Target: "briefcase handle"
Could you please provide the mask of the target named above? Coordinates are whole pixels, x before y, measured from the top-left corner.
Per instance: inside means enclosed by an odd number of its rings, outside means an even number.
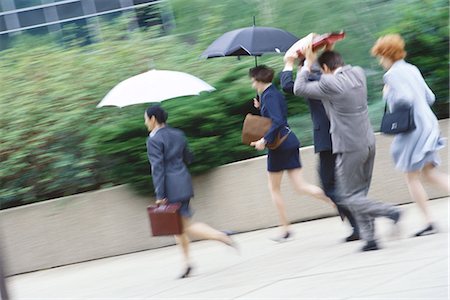
[[[181,207],[181,203],[177,202],[173,203],[166,201],[165,203],[156,205],[150,205],[148,208],[151,210],[161,212],[167,212],[178,211]]]
[[[168,200],[166,199],[161,200],[163,201],[157,202],[156,200],[155,204],[158,208],[160,205],[166,205],[168,204]]]

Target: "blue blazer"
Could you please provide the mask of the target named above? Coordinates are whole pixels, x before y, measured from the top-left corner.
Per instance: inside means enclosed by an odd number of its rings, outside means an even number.
[[[330,151],[332,150],[332,146],[330,130],[330,122],[327,115],[321,100],[313,99],[306,99],[309,107],[314,129],[313,133],[314,145],[315,152]],[[282,88],[285,93],[293,94],[294,80],[293,82],[292,71],[283,71],[280,75],[280,83]],[[319,81],[321,74],[320,70],[316,70],[311,72],[308,80],[313,81]]]
[[[271,127],[264,137],[264,138],[268,143],[272,143],[278,134],[279,132],[283,136],[286,134],[290,133],[288,137],[276,150],[288,149],[295,148],[299,148],[300,144],[299,140],[297,138],[293,132],[289,133],[289,129],[289,126],[287,122],[287,107],[284,95],[273,85],[271,85],[261,94],[260,107],[260,112],[263,117],[269,117],[272,121],[272,125]]]
[[[162,199],[167,198],[169,202],[176,202],[189,200],[193,195],[193,188],[190,174],[187,168],[186,164],[191,163],[193,157],[188,148],[186,139],[184,133],[180,130],[166,126],[156,131],[154,135],[151,133],[147,139],[147,153],[151,168],[153,184],[155,189],[156,199]]]

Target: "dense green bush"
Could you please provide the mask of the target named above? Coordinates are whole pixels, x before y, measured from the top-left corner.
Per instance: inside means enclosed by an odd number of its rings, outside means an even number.
[[[407,56],[406,60],[416,65],[421,71],[436,96],[436,102],[433,107],[439,118],[449,118],[449,71],[448,67],[449,57],[449,10],[448,1],[444,0],[414,1],[414,5],[406,8],[403,12],[403,18],[399,23],[384,31],[385,34],[390,32],[401,33],[405,39],[406,43]]]
[[[22,34],[12,41],[12,47],[0,53],[0,117],[1,134],[0,207],[4,208],[124,183],[131,183],[144,193],[151,190],[149,171],[145,148],[146,129],[143,123],[143,114],[146,104],[122,108],[109,107],[97,109],[96,105],[115,84],[129,77],[148,70],[150,65],[163,69],[184,71],[200,77],[217,88],[216,92],[170,100],[161,103],[169,113],[169,124],[185,131],[197,160],[190,169],[194,173],[204,172],[215,166],[261,154],[240,144],[240,130],[243,117],[251,108],[251,99],[254,95],[247,74],[254,61],[248,57],[199,60],[200,53],[222,33],[235,28],[252,25],[252,15],[256,15],[258,25],[285,28],[301,37],[311,31],[324,32],[345,28],[349,37],[338,44],[336,49],[343,53],[347,63],[360,65],[368,71],[369,95],[372,122],[376,125],[382,113],[383,104],[380,100],[382,83],[382,70],[369,55],[369,50],[379,33],[393,25],[400,26],[399,20],[410,20],[408,10],[415,17],[416,8],[430,26],[415,35],[406,34],[410,57],[426,74],[441,103],[448,103],[448,30],[437,24],[444,24],[448,18],[448,9],[428,10],[426,5],[449,6],[442,1],[372,1],[307,1],[299,2],[295,0],[273,1],[242,0],[217,1],[201,0],[191,1],[170,1],[174,11],[176,28],[173,34],[161,37],[159,28],[142,31],[128,31],[128,18],[121,18],[112,23],[100,22],[101,27],[95,43],[85,46],[86,41],[73,34],[56,41],[54,36],[39,37]],[[300,98],[288,97],[290,122],[305,146],[311,142],[311,126],[307,107]],[[281,71],[283,59],[276,55],[265,55],[258,60]],[[409,32],[407,27],[400,27],[400,32]],[[417,47],[428,51],[413,52]],[[63,28],[68,31],[77,29]],[[199,9],[207,6],[208,10]]]

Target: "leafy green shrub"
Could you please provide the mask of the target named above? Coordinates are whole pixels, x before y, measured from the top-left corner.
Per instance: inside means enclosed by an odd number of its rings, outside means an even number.
[[[395,25],[387,29],[382,33],[389,33],[393,32],[401,34],[405,40],[407,53],[406,60],[414,64],[419,68],[428,84],[436,96],[436,103],[432,106],[439,118],[449,118],[449,71],[448,67],[449,57],[449,29],[448,25],[449,13],[448,1],[442,0],[426,1],[420,0],[416,0],[408,7],[403,10],[403,19]]]
[[[193,97],[185,97],[166,101],[161,104],[169,113],[169,124],[185,131],[197,161],[190,167],[194,175],[225,163],[244,159],[262,154],[240,143],[240,131],[243,118],[252,107],[253,92],[246,70],[254,65],[253,57],[219,58],[203,61],[199,59],[201,52],[224,31],[252,25],[252,15],[257,15],[257,25],[283,28],[301,36],[313,31],[324,32],[345,28],[349,37],[337,45],[337,50],[343,53],[347,63],[360,65],[370,72],[368,80],[371,117],[376,125],[382,114],[381,90],[382,86],[382,70],[368,54],[377,34],[403,18],[403,11],[408,12],[418,20],[425,19],[423,29],[418,24],[410,24],[412,33],[417,30],[417,35],[408,35],[409,24],[397,30],[406,37],[411,60],[421,68],[440,102],[448,105],[448,51],[444,53],[448,44],[448,28],[444,28],[449,16],[443,1],[372,1],[302,1],[292,0],[276,1],[242,0],[216,1],[199,0],[193,1],[175,0],[170,2],[173,6],[177,27],[172,35],[161,37],[159,28],[142,31],[128,31],[128,18],[120,18],[113,22],[101,22],[95,43],[84,46],[87,38],[69,33],[62,42],[51,35],[43,37],[20,35],[13,40],[11,48],[0,52],[0,138],[2,167],[0,171],[0,209],[77,193],[123,183],[132,183],[139,191],[148,192],[151,188],[145,141],[147,133],[142,119],[146,104],[122,108],[108,107],[97,109],[96,105],[112,87],[122,80],[148,70],[150,65],[160,69],[185,71],[201,78],[216,87],[216,91]],[[305,145],[311,144],[311,123],[305,102],[297,97],[287,96],[291,127]],[[265,55],[258,59],[278,71],[282,69],[282,58],[278,55]],[[421,7],[421,19],[414,16],[416,7]],[[439,5],[437,10],[429,9],[421,5]],[[328,16],[318,20],[319,13]],[[207,5],[209,10],[198,9]],[[69,26],[64,31],[75,30]]]

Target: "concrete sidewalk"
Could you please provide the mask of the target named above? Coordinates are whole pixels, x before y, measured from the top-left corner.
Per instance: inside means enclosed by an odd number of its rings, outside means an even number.
[[[177,280],[177,275],[182,271],[180,250],[175,246],[93,261],[47,270],[10,277],[7,282],[12,299],[348,299],[449,299],[449,246],[448,242],[449,214],[448,198],[429,201],[430,208],[440,230],[438,234],[417,238],[408,238],[411,234],[422,228],[424,224],[417,207],[411,204],[401,206],[404,213],[401,222],[403,233],[400,239],[393,240],[388,237],[392,226],[388,219],[377,219],[377,231],[383,250],[370,252],[359,252],[363,242],[341,243],[342,239],[349,233],[349,227],[336,217],[306,222],[293,225],[295,235],[292,241],[279,244],[268,239],[279,232],[274,228],[235,235],[241,250],[239,255],[232,249],[216,242],[204,241],[193,243],[191,250],[194,269],[192,278]]]

